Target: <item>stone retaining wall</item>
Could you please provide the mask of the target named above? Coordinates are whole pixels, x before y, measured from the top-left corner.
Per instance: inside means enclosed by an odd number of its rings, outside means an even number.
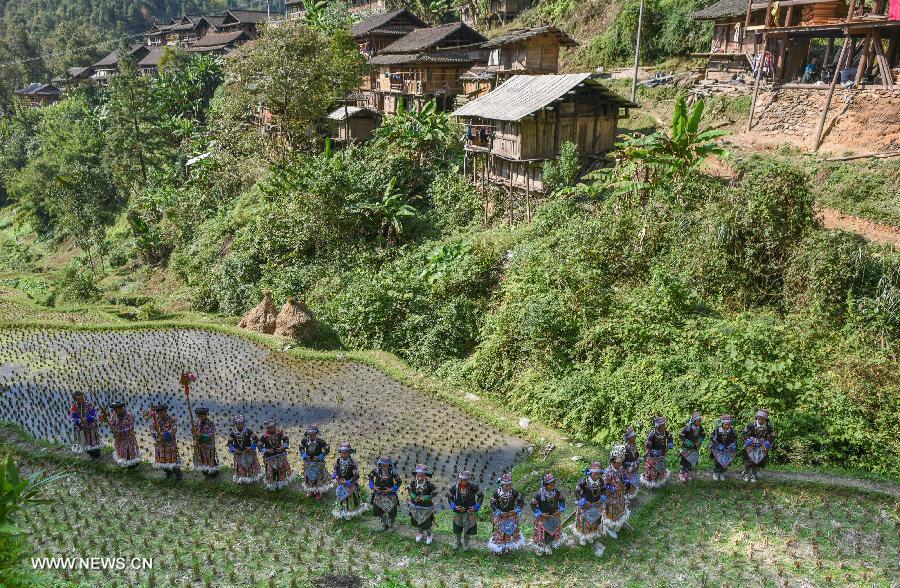
[[[832,99],[824,131],[823,149],[832,151],[853,150],[870,152],[879,151],[890,151],[900,149],[900,88],[886,89],[879,88],[847,89],[837,88]],[[780,136],[811,149],[816,127],[827,96],[827,87],[811,88],[783,87],[769,90],[761,89],[758,97],[753,131],[765,135]]]

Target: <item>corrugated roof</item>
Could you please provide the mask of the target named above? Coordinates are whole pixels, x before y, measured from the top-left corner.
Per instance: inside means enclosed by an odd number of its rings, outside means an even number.
[[[571,90],[590,80],[591,73],[557,75],[515,75],[491,92],[466,104],[452,113],[454,117],[478,117],[495,120],[517,121],[551,104]],[[591,83],[593,87],[612,103],[633,108],[633,104],[619,97],[598,83]]]
[[[380,32],[395,31],[401,30],[404,34],[416,27],[427,27],[427,24],[418,17],[406,9],[401,9],[381,14],[375,14],[354,25],[350,30],[353,37],[358,37],[377,32]],[[408,21],[413,24],[397,26],[397,23],[392,22],[400,19]]]
[[[694,18],[700,20],[711,20],[733,16],[745,15],[747,10],[747,2],[744,0],[720,0],[705,8],[693,13]]]
[[[429,28],[415,29],[383,49],[380,53],[410,53],[424,51],[440,45],[444,41],[453,35],[459,33],[468,38],[471,44],[481,43],[486,40],[483,36],[463,23],[456,22]]]
[[[552,26],[542,26],[526,29],[514,29],[497,37],[488,40],[484,45],[485,48],[494,48],[509,44],[521,42],[530,38],[548,34],[556,36],[559,40],[561,46],[568,47],[575,47],[579,45],[574,39],[564,32],[557,28]]]
[[[354,118],[358,116],[371,115],[380,116],[380,113],[367,108],[352,106],[342,106],[337,108],[328,115],[328,119],[339,121],[345,120],[347,118]]]

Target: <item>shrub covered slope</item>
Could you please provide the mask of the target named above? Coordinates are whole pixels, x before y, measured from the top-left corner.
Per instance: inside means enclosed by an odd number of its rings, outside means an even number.
[[[336,152],[299,131],[262,145],[257,125],[246,113],[293,91],[317,94],[309,109],[273,111],[284,128],[303,129],[319,124],[331,99],[343,91],[326,80],[340,80],[350,88],[361,69],[358,55],[343,33],[299,25],[268,32],[248,51],[260,71],[245,69],[226,86],[218,85],[229,74],[204,58],[173,55],[159,78],[148,79],[126,69],[102,95],[81,94],[40,112],[20,111],[1,124],[0,176],[7,209],[0,242],[5,283],[46,304],[143,294],[211,313],[238,316],[257,302],[263,289],[271,289],[279,304],[292,294],[306,300],[324,326],[318,346],[388,349],[421,369],[500,398],[522,412],[545,420],[580,438],[613,443],[629,423],[645,431],[650,417],[661,411],[678,423],[696,408],[711,416],[727,410],[746,420],[759,405],[771,410],[780,433],[777,459],[900,473],[900,444],[894,423],[900,408],[896,354],[900,322],[900,262],[895,252],[878,249],[853,236],[822,231],[814,220],[810,176],[789,164],[761,158],[740,163],[736,178],[724,180],[697,171],[715,136],[699,132],[699,114],[680,109],[673,134],[627,143],[619,170],[568,186],[566,157],[550,166],[559,188],[537,208],[533,221],[509,228],[506,194],[481,194],[462,177],[458,128],[432,108],[389,117],[373,142]],[[267,76],[278,60],[253,58],[295,46],[296,77]],[[59,246],[78,255],[57,274],[30,275],[27,268],[57,262]],[[306,67],[330,70],[317,86],[301,75]]]

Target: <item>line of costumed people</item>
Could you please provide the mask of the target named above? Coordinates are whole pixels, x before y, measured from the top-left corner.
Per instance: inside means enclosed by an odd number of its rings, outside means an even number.
[[[597,555],[603,554],[602,535],[615,538],[630,516],[629,507],[641,487],[659,488],[668,482],[667,455],[676,446],[665,417],[657,416],[641,452],[634,427],[628,427],[623,436],[624,443],[613,446],[607,466],[591,462],[573,491],[577,505],[570,533],[582,545],[593,544]],[[379,457],[367,477],[370,496],[368,503],[362,499],[360,485],[361,472],[350,443],[341,443],[329,476],[326,461],[331,448],[315,425],[308,427],[299,447],[303,465],[303,491],[317,500],[334,487],[336,499],[333,517],[350,521],[370,509],[386,530],[393,527],[401,505],[400,494],[403,483],[396,461],[387,455]],[[271,418],[260,435],[248,427],[243,416],[234,417],[227,445],[233,459],[233,482],[250,485],[263,479],[268,490],[284,488],[295,478],[288,458],[289,438]],[[75,393],[70,413],[76,440],[72,450],[98,458],[103,445],[99,430],[100,422],[108,425],[114,441],[113,460],[122,467],[133,468],[142,461],[135,434],[135,417],[121,401],[111,405],[112,412],[103,410],[100,415],[82,393]],[[743,458],[743,480],[754,483],[765,464],[775,436],[767,411],[759,409],[753,421],[744,427],[741,445],[730,414],[722,414],[711,436],[709,451],[713,462],[712,479],[721,482],[740,451]],[[527,543],[520,527],[525,501],[508,472],[499,479],[489,504],[493,526],[487,549],[499,555],[524,548]],[[528,505],[535,519],[531,545],[538,554],[549,554],[562,544],[567,504],[552,473],[546,473]],[[484,503],[484,493],[465,470],[443,495],[450,510],[457,549],[469,550],[471,538],[477,533],[478,515]],[[426,465],[418,463],[406,491],[410,523],[416,530],[416,542],[432,543],[435,508],[440,496]],[[177,423],[164,404],[156,404],[148,414],[153,442],[153,467],[180,481],[182,466],[177,443]],[[216,428],[203,407],[195,409],[197,420],[192,425],[193,468],[208,477],[217,476],[220,467],[215,445]],[[680,482],[692,481],[706,437],[700,413],[695,411],[679,433]]]

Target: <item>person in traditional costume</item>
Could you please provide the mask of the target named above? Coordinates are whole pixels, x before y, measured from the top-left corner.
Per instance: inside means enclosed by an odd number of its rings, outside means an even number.
[[[756,482],[759,470],[765,467],[772,444],[775,438],[774,430],[769,420],[769,415],[767,411],[761,409],[757,411],[755,420],[746,426],[744,430],[744,437],[743,454],[744,462],[743,481]]]
[[[712,477],[714,481],[724,481],[727,471],[737,452],[737,435],[732,425],[732,419],[731,415],[726,413],[722,415],[718,424],[712,434],[710,452],[714,462]]]
[[[381,518],[383,531],[392,528],[398,512],[398,499],[397,494],[402,484],[402,480],[397,470],[395,461],[389,456],[380,456],[368,477],[369,487],[372,492],[371,501],[373,514]]]
[[[533,495],[530,505],[535,519],[533,538],[533,548],[538,555],[549,554],[562,543],[562,524],[561,517],[566,508],[566,501],[562,494],[556,487],[555,477],[550,472],[543,476],[540,490]]]
[[[331,449],[324,439],[319,437],[319,427],[312,425],[306,429],[305,435],[300,444],[300,453],[304,463],[304,480],[303,487],[309,497],[313,497],[317,500],[322,499],[322,494],[334,487],[334,482],[326,473],[325,459]]]
[[[293,480],[294,476],[288,458],[289,439],[285,433],[277,427],[277,421],[273,418],[266,422],[266,430],[259,440],[258,447],[262,453],[265,465],[265,474],[266,488],[270,490],[277,490],[285,487]]]
[[[337,504],[332,513],[335,518],[349,520],[361,514],[366,510],[368,505],[361,502],[359,485],[360,471],[357,463],[352,456],[355,450],[348,441],[340,444],[334,468],[331,476],[336,485]]]
[[[449,488],[446,496],[450,508],[453,513],[453,532],[456,538],[455,546],[458,550],[462,546],[464,551],[469,551],[469,538],[477,533],[477,519],[483,500],[484,496],[478,485],[471,481],[471,472],[463,471],[458,474],[458,480]]]
[[[524,507],[524,497],[512,487],[512,474],[506,473],[498,480],[498,486],[490,500],[493,523],[493,533],[488,542],[488,549],[498,555],[525,548],[525,539],[521,531],[519,518]]]
[[[629,485],[627,495],[629,502],[634,500],[637,496],[641,474],[640,473],[640,450],[637,445],[637,434],[633,426],[629,426],[626,430],[623,436],[626,451],[624,463],[625,471],[629,481]]]
[[[195,410],[198,420],[194,423],[192,431],[195,445],[193,469],[201,472],[205,477],[209,477],[218,475],[220,467],[215,444],[216,427],[213,421],[209,419],[209,410],[204,407],[199,407]]]
[[[654,430],[650,432],[645,443],[645,457],[643,473],[641,483],[650,488],[657,488],[662,486],[668,481],[669,475],[666,463],[666,457],[668,450],[674,446],[672,435],[667,430],[665,416],[658,416],[653,420]]]
[[[704,429],[702,425],[702,418],[700,412],[695,411],[679,434],[680,442],[681,442],[679,480],[683,482],[691,481],[693,469],[697,466],[699,460],[699,451],[706,437]]]
[[[114,461],[123,468],[135,468],[141,461],[141,453],[138,446],[135,429],[135,416],[125,408],[124,402],[114,402],[112,406],[113,413],[104,415],[104,419],[107,423],[113,436],[115,450],[113,456]]]
[[[603,476],[606,497],[604,513],[603,526],[606,534],[615,539],[619,530],[623,527],[630,517],[630,511],[628,507],[628,494],[630,487],[630,480],[624,465],[627,454],[626,446],[622,445],[615,445],[612,449],[610,455],[610,463],[605,470]]]
[[[150,413],[151,423],[151,435],[154,441],[154,462],[153,467],[164,471],[167,479],[173,476],[179,482],[182,478],[182,466],[177,443],[177,422],[175,417],[169,414],[167,404],[158,404],[152,408]]]
[[[228,448],[233,457],[234,463],[234,472],[232,478],[235,483],[242,484],[250,484],[259,481],[263,476],[258,457],[257,450],[259,438],[252,430],[247,427],[244,416],[239,415],[233,418],[231,431],[229,435]]]
[[[93,404],[86,400],[83,392],[78,391],[73,394],[73,403],[70,408],[70,416],[73,426],[75,440],[72,447],[73,453],[86,453],[94,460],[100,456],[100,451],[103,446],[99,433],[99,420],[97,412]]]
[[[575,497],[577,502],[576,521],[571,527],[572,533],[581,545],[586,545],[594,542],[600,535],[602,531],[602,518],[606,496],[606,492],[603,477],[604,469],[599,462],[594,462],[584,471],[585,475],[578,483],[575,489]]]
[[[434,522],[434,498],[437,493],[437,488],[429,479],[431,474],[425,464],[417,464],[414,471],[414,477],[408,486],[409,504],[411,523],[417,530],[415,541],[419,544],[424,537],[426,545],[431,545],[433,538],[431,530]]]

